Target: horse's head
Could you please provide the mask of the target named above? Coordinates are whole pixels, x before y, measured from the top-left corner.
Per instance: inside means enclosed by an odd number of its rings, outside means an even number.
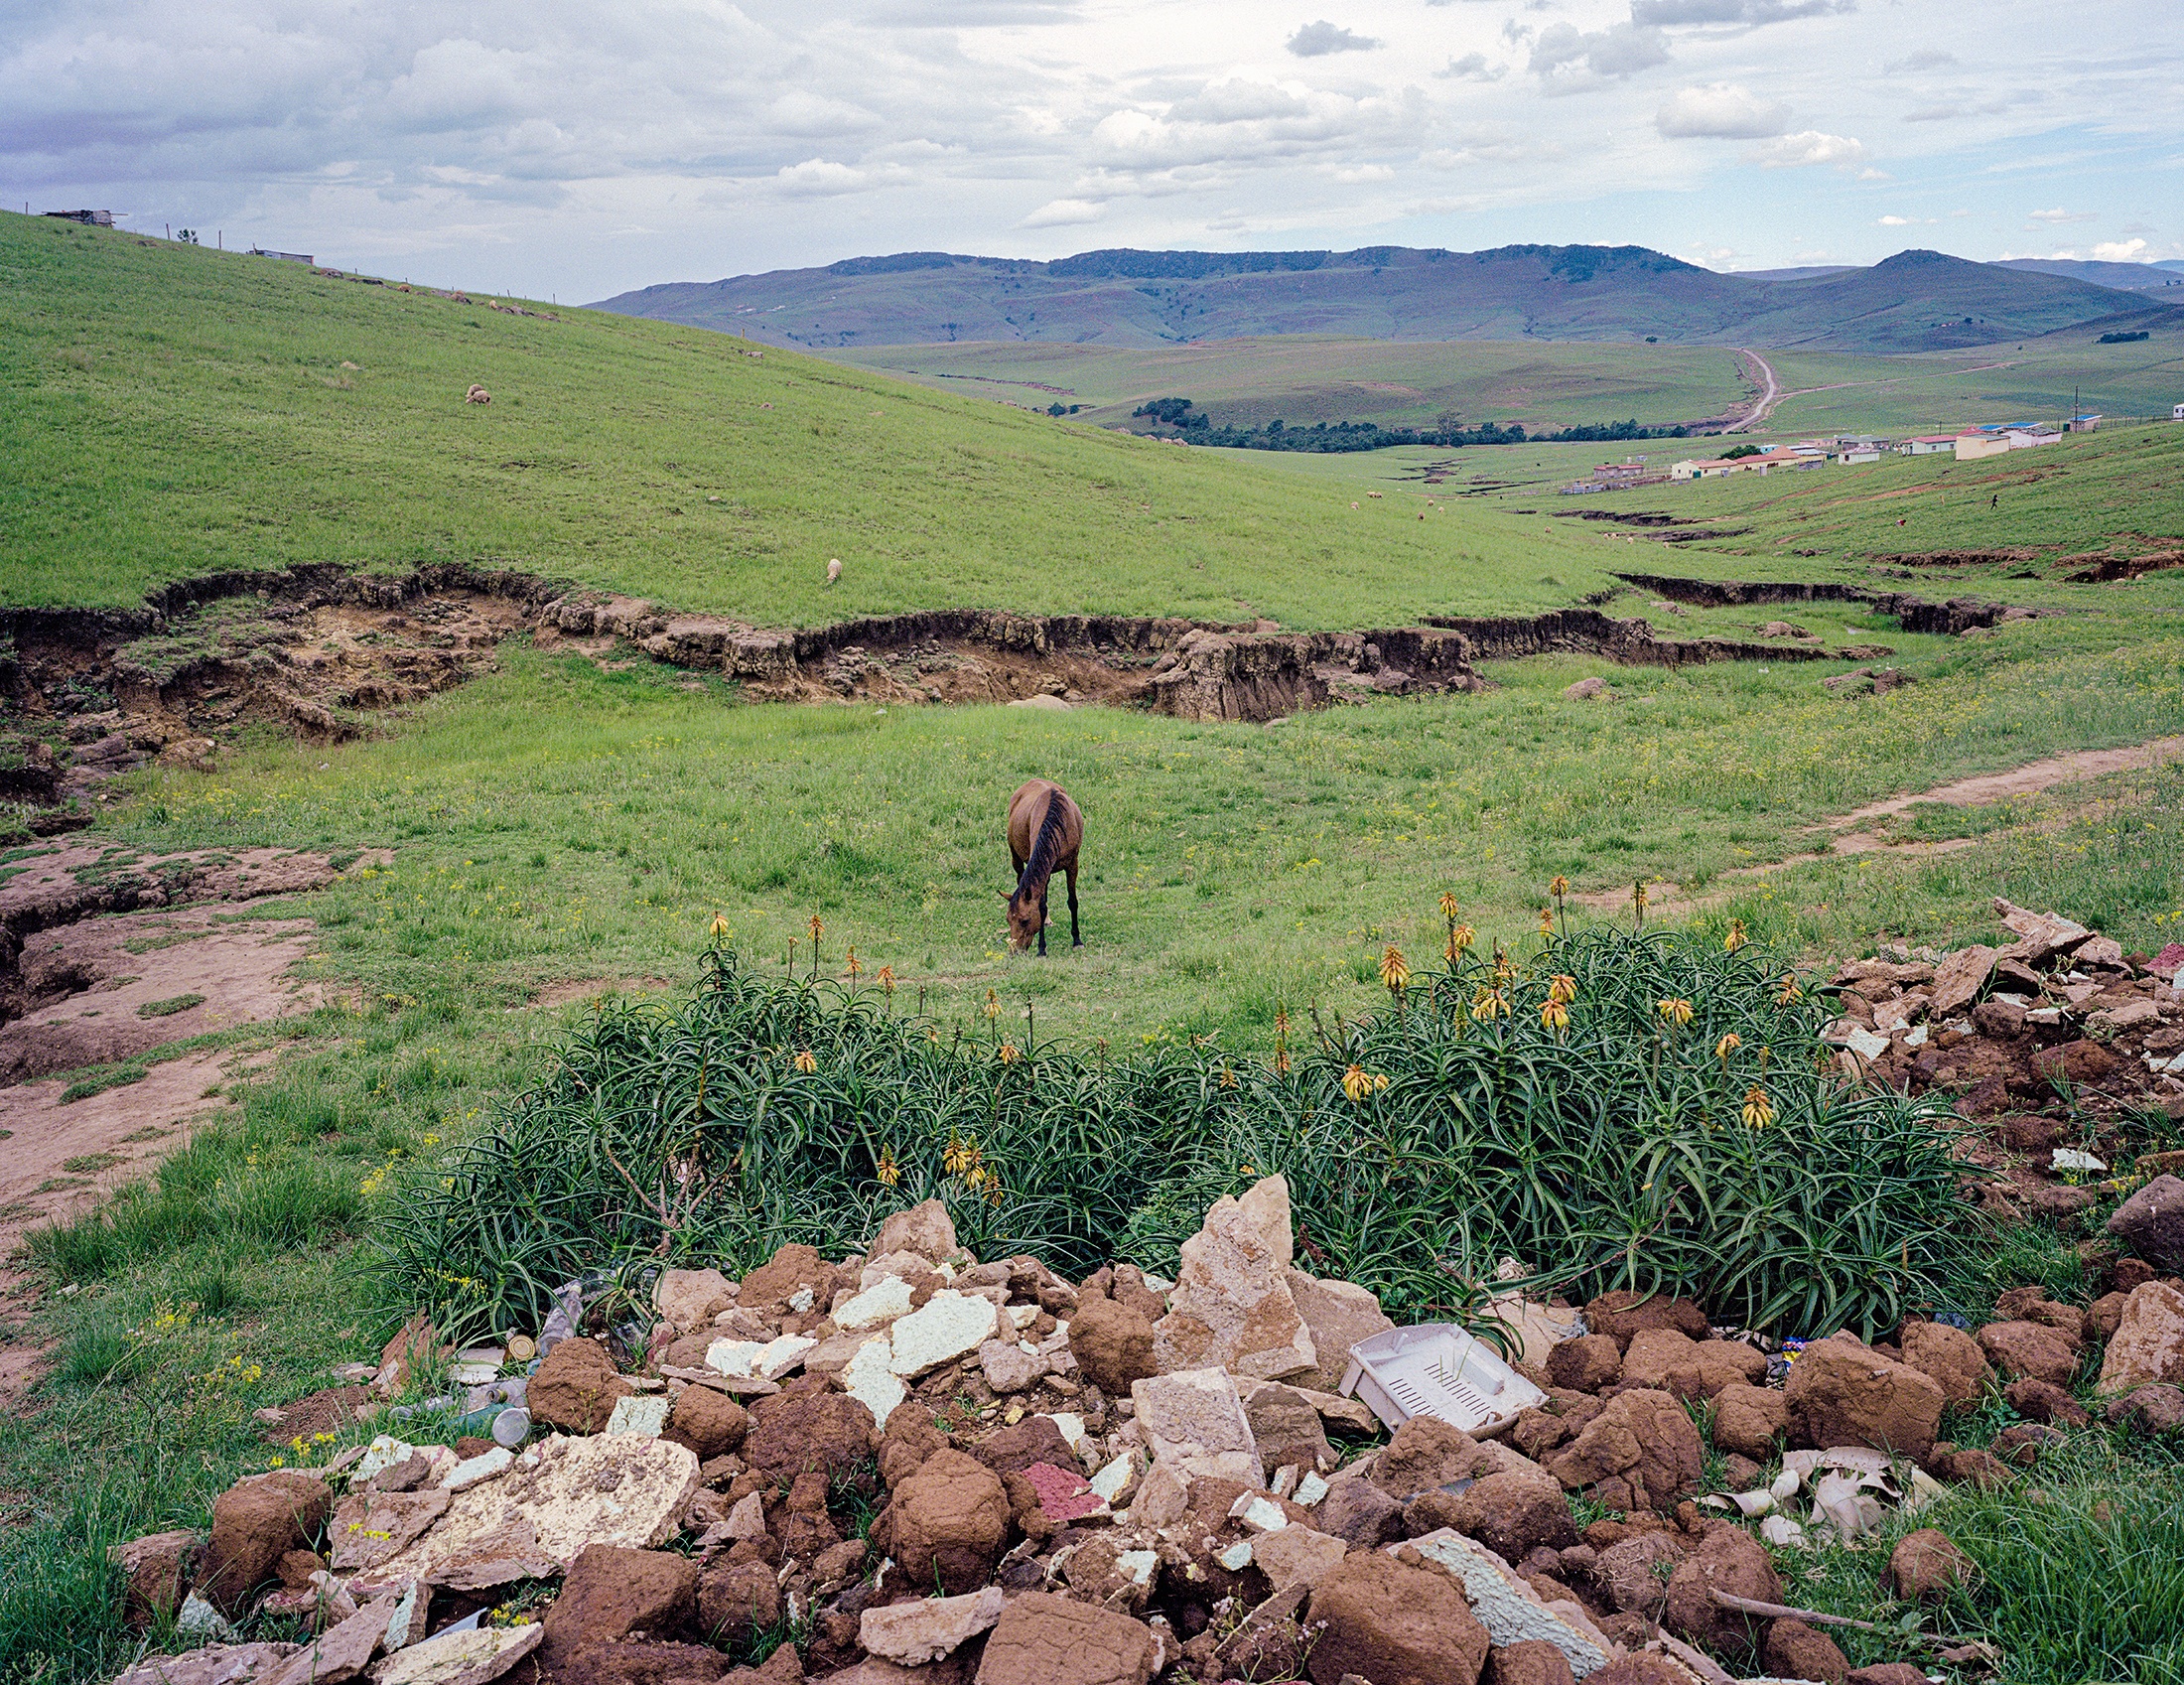
[[[1006,908],[1009,943],[1012,949],[1021,952],[1030,947],[1038,938],[1044,922],[1039,903],[1036,899],[1004,892]]]

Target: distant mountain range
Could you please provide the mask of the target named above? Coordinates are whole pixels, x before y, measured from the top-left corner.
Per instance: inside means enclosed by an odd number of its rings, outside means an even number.
[[[819,268],[649,287],[604,301],[596,308],[745,334],[763,342],[820,350],[855,346],[1019,341],[1145,347],[1265,335],[1319,334],[1406,341],[1655,341],[1897,353],[1986,345],[2080,327],[2184,327],[2184,308],[2060,272],[2044,259],[1985,265],[1931,251],[1907,250],[1870,267],[1722,274],[1641,247],[1518,245],[1471,253],[1400,247],[1289,252],[1095,251],[1045,263],[926,252],[854,259]],[[2085,264],[2067,268],[2137,270],[2148,266]]]

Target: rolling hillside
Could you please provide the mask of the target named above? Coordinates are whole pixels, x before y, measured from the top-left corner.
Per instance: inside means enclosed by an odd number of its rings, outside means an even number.
[[[1279,620],[1289,627],[1346,627],[1429,614],[1557,608],[1604,582],[1601,548],[1570,535],[1542,538],[1502,511],[1458,508],[1433,523],[1248,465],[1042,417],[818,360],[669,324],[364,284],[292,265],[18,215],[0,215],[0,605],[131,605],[151,586],[226,569],[333,563],[400,570],[435,561],[506,567],[780,627],[942,607]],[[839,587],[825,584],[830,556],[847,564]],[[473,382],[490,391],[490,404],[465,403]]]
[[[1768,278],[1716,273],[1641,247],[1526,246],[1467,253],[1383,246],[1348,252],[1092,252],[1047,263],[919,252],[851,260],[824,268],[656,286],[604,301],[599,309],[736,332],[767,343],[816,349],[976,341],[1086,343],[1143,347],[1288,333],[1415,341],[1497,340],[1629,341],[1740,345],[1895,353],[1984,345],[2052,332],[2137,307],[2143,300],[2074,278],[1974,263],[1935,252],[1907,251],[1868,268]]]

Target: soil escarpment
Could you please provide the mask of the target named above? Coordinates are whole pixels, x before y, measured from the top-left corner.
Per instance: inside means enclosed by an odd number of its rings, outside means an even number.
[[[67,828],[54,806],[79,809],[107,779],[153,761],[209,766],[220,735],[257,722],[316,741],[340,741],[374,729],[374,715],[418,701],[490,666],[501,639],[521,632],[598,657],[623,650],[732,681],[753,700],[894,703],[1038,701],[1131,705],[1188,720],[1259,722],[1342,701],[1486,688],[1474,663],[1554,652],[1583,653],[1627,664],[1681,665],[1717,659],[1826,659],[1823,651],[1717,637],[1661,639],[1643,619],[1617,619],[1590,606],[1509,619],[1427,617],[1427,625],[1347,632],[1286,632],[1267,620],[1248,628],[1171,617],[1028,616],[991,610],[944,610],[854,620],[815,630],[773,630],[723,617],[675,614],[651,604],[513,572],[440,564],[397,578],[323,566],[214,576],[165,588],[135,611],[20,610],[0,614],[0,710],[13,741],[0,744],[0,800],[21,803],[30,830]],[[1740,585],[1625,574],[1625,581],[1686,602],[1717,604],[1848,598],[1901,619],[1908,630],[1954,632],[2032,613],[1965,599],[1944,604],[1838,585]]]

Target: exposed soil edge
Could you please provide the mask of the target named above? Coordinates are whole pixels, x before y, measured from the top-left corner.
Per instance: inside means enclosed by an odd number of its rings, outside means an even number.
[[[336,741],[369,728],[357,713],[456,684],[489,661],[496,637],[527,629],[547,644],[559,638],[619,638],[665,664],[724,675],[765,700],[1029,700],[1061,691],[1075,699],[1135,705],[1187,720],[1261,722],[1344,700],[1487,688],[1473,663],[1555,652],[1589,654],[1624,664],[1678,666],[1726,658],[1779,662],[1832,659],[1827,651],[1721,637],[1661,639],[1648,623],[1581,606],[1528,617],[1424,617],[1424,625],[1349,632],[1287,632],[1264,621],[1249,629],[1176,617],[1035,616],[960,608],[854,620],[819,629],[769,630],[725,617],[674,614],[649,603],[514,570],[434,563],[405,575],[362,574],[334,563],[270,571],[232,571],[175,583],[150,593],[141,609],[16,609],[0,611],[0,696],[25,718],[41,713],[56,674],[110,685],[122,712],[93,754],[115,771],[151,752],[199,765],[211,748],[199,711],[205,695],[242,686],[256,711],[313,740]],[[192,631],[192,615],[216,602],[256,596],[283,615],[340,607],[428,620],[462,598],[473,604],[468,631],[440,651],[410,649],[402,674],[315,697],[304,665],[209,645],[153,672],[127,652],[134,640]],[[1616,577],[1675,600],[1718,604],[1842,599],[1861,602],[1917,631],[1955,632],[2034,613],[1963,598],[1947,604],[1834,584],[1746,585],[1631,573]],[[69,782],[70,766],[51,756],[32,769],[52,801]],[[948,684],[926,682],[934,666],[951,669]]]
[[[1949,636],[2014,620],[2040,618],[2059,613],[1964,596],[1938,604],[1909,593],[1886,592],[1839,582],[1718,582],[1676,576],[1617,572],[1615,578],[1670,600],[1703,607],[1728,607],[1778,603],[1846,602],[1862,604],[1877,614],[1897,619],[1905,632]]]

